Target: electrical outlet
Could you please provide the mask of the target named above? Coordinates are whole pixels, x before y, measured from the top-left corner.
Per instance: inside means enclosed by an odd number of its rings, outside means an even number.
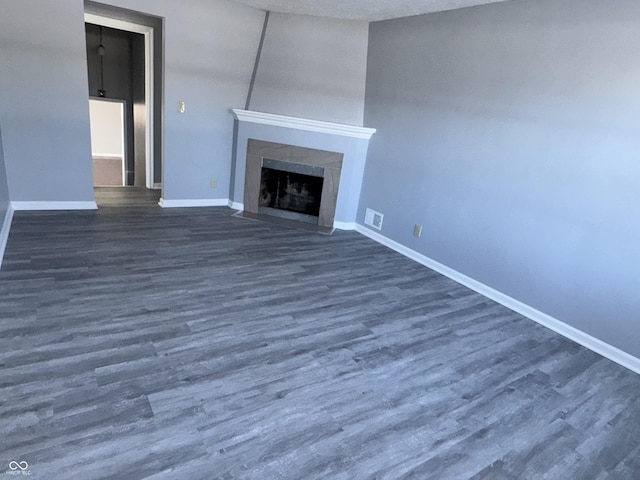
[[[212,189],[216,189],[218,185],[218,182],[216,178],[211,178],[210,182],[210,186]]]
[[[414,227],[413,234],[415,237],[420,238],[422,233],[422,226],[417,224]]]

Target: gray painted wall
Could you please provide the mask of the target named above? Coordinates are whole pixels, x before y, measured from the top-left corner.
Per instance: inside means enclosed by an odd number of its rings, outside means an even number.
[[[250,108],[252,110],[340,123],[362,126],[363,117],[368,33],[368,23],[361,21],[339,20],[308,16],[271,13],[253,93]]]
[[[370,29],[365,124],[378,129],[370,144],[358,216],[361,222],[366,206],[385,214],[382,234],[636,356],[640,356],[640,276],[637,269],[640,256],[640,160],[640,85],[640,27],[640,4],[632,0],[517,0],[500,4],[371,24]],[[421,240],[411,236],[415,222],[425,226]]]
[[[3,69],[0,75],[0,109],[4,112],[5,156],[10,192],[16,201],[84,201],[93,200],[88,106],[87,67],[84,33],[84,1],[0,0],[0,59]],[[163,196],[166,200],[228,198],[232,159],[233,120],[228,108],[244,106],[262,28],[263,12],[226,0],[190,0],[181,2],[178,9],[174,0],[109,0],[109,5],[164,19],[164,83],[162,87],[164,115]],[[358,125],[362,124],[367,35],[367,23],[273,14],[251,108],[285,114]],[[86,2],[93,13],[113,13],[112,9]],[[186,102],[186,114],[177,113],[177,103],[182,100]],[[213,177],[218,180],[216,189],[210,188]]]
[[[5,163],[12,201],[93,201],[88,97],[83,9],[82,0],[58,2],[38,0],[0,0],[0,64],[2,68],[0,75],[0,109],[3,113],[3,134]]]
[[[111,0],[110,4],[164,18],[165,52],[165,132],[163,186],[163,199],[195,199],[228,198],[233,136],[233,118],[229,112],[229,108],[244,104],[262,27],[263,12],[226,0],[192,0],[181,2],[178,9],[174,0]],[[186,101],[186,114],[179,114],[176,109],[179,101]],[[212,178],[218,179],[218,189],[211,189],[210,182]]]
[[[4,111],[3,126],[7,171],[12,201],[93,200],[83,1],[0,0],[0,60],[3,67],[0,76],[0,111]],[[172,199],[228,198],[233,136],[233,119],[227,108],[244,104],[262,26],[263,12],[225,0],[190,0],[177,7],[173,0],[112,0],[113,5],[161,17],[165,20],[165,93],[164,198]],[[176,109],[179,99],[186,102],[187,112],[181,116]],[[218,178],[217,191],[210,188],[210,178]]]

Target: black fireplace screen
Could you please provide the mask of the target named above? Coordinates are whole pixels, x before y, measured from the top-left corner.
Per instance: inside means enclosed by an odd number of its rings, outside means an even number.
[[[323,185],[323,178],[321,177],[263,167],[261,172],[260,195],[259,202],[260,206],[290,211],[318,217]]]

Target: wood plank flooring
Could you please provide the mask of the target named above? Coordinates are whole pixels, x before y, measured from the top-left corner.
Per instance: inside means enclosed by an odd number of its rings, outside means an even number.
[[[32,479],[261,479],[457,479],[640,479],[640,377],[352,231],[325,236],[232,216],[231,209],[105,208],[88,212],[16,212],[0,279],[0,476],[12,462],[27,462]]]
[[[148,189],[143,187],[128,186],[124,187],[94,187],[94,195],[98,208],[111,207],[148,207],[159,208],[158,204],[161,194],[161,189]]]

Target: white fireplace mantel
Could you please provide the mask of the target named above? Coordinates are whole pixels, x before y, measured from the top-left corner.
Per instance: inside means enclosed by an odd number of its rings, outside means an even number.
[[[240,121],[308,131],[369,140],[376,131],[376,129],[328,122],[268,113],[237,109],[230,109],[236,119]]]

